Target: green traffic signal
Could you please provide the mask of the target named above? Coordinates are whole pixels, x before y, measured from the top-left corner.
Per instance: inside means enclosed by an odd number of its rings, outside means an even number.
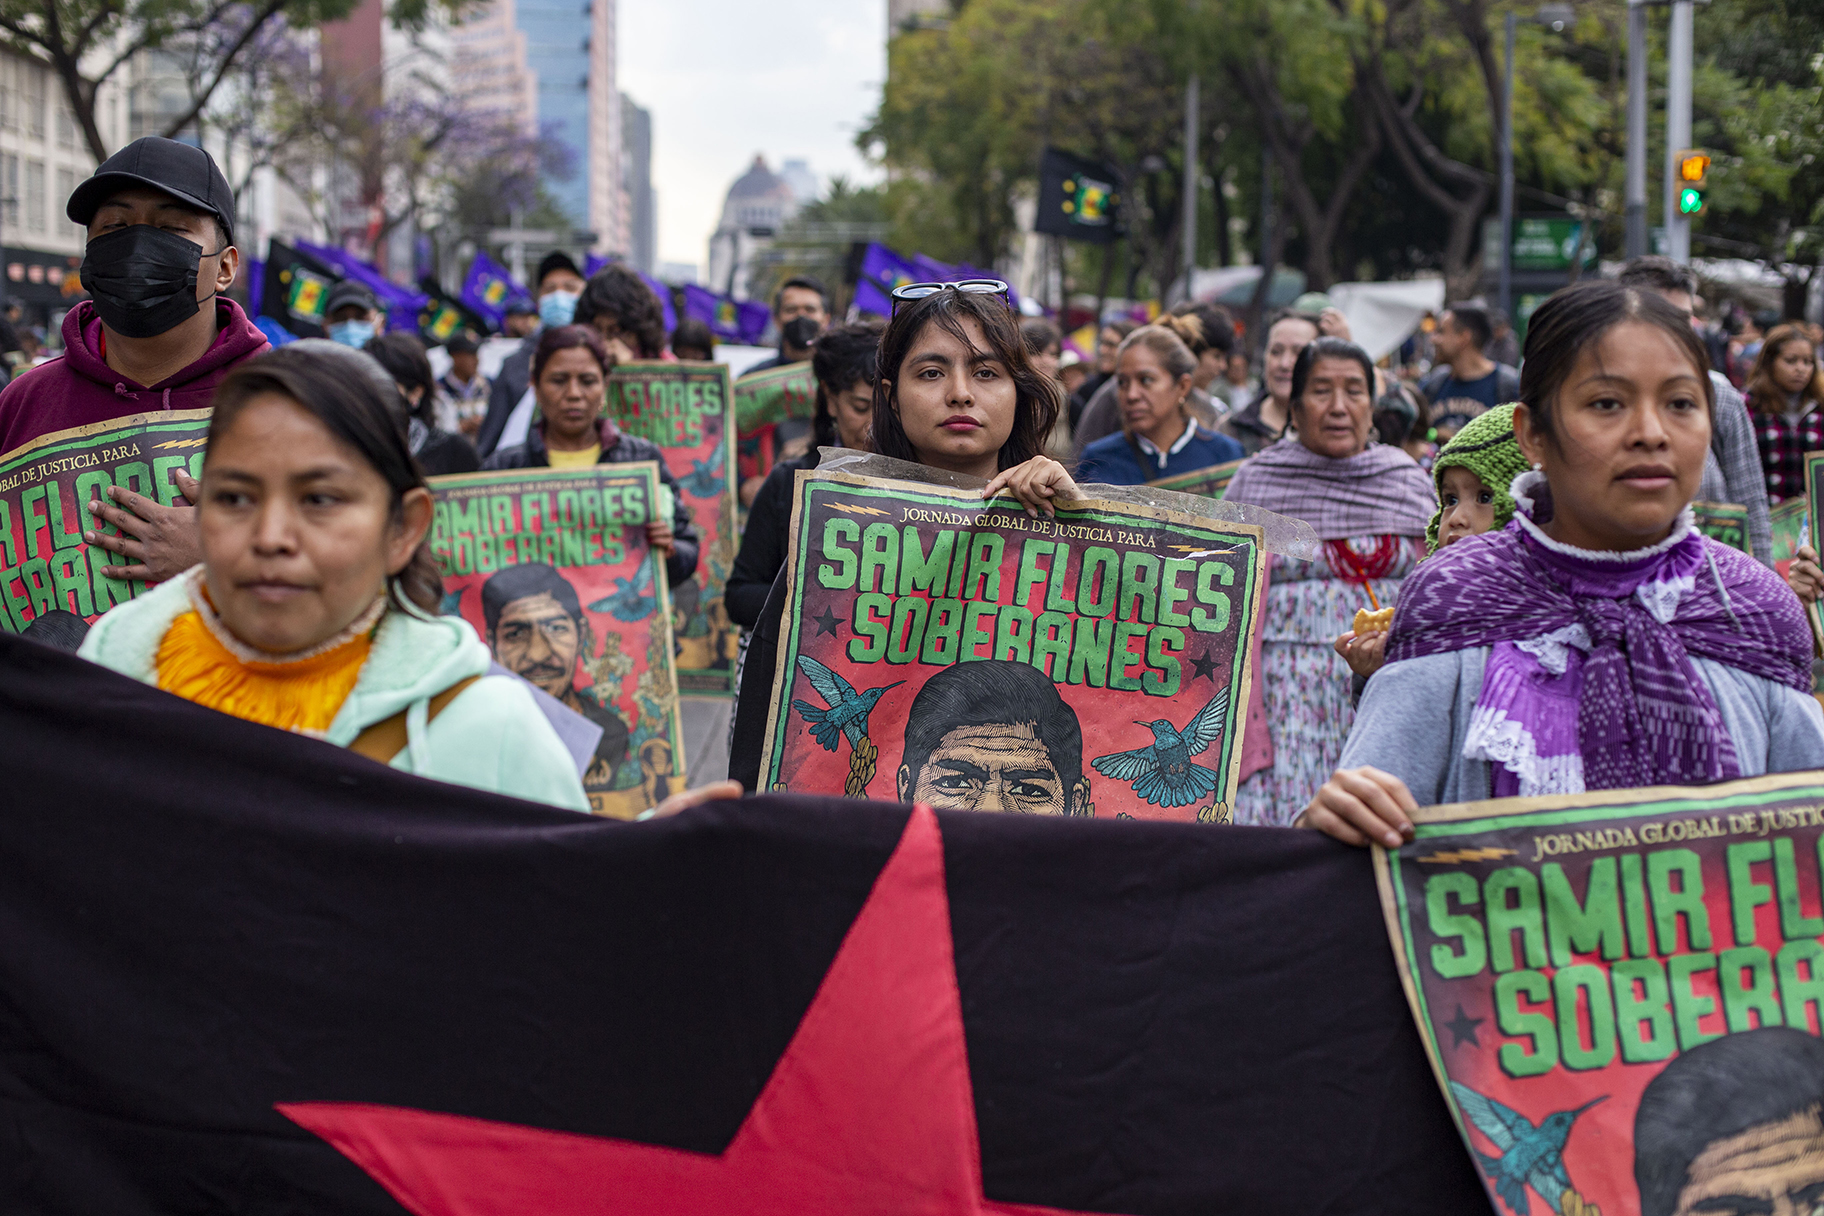
[[[1696,215],[1703,211],[1705,203],[1703,192],[1696,187],[1688,186],[1681,189],[1679,196],[1679,210],[1682,215]]]

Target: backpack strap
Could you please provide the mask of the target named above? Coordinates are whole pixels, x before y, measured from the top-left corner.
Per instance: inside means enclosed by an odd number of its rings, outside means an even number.
[[[389,764],[408,744],[407,720],[409,707],[363,729],[349,745],[347,749],[383,764]],[[463,692],[479,680],[481,676],[470,676],[455,683],[430,699],[427,709],[427,726]]]

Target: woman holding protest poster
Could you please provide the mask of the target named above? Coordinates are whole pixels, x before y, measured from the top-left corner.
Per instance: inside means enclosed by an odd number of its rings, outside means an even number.
[[[991,279],[949,284],[906,284],[893,291],[894,313],[881,339],[870,437],[874,452],[944,472],[987,480],[984,497],[1007,493],[1032,517],[1053,514],[1052,501],[1083,497],[1067,470],[1042,452],[1062,403],[1058,383],[1034,368],[1008,302],[1006,284]],[[786,595],[782,570],[756,623],[744,668],[731,746],[730,776],[752,790],[757,785]]]
[[[1341,338],[1317,338],[1302,350],[1293,368],[1290,403],[1294,434],[1264,449],[1237,470],[1225,497],[1307,521],[1324,543],[1324,556],[1314,561],[1273,557],[1258,673],[1272,740],[1273,765],[1254,773],[1236,792],[1235,822],[1270,825],[1287,824],[1335,768],[1351,723],[1351,672],[1332,647],[1338,635],[1351,630],[1357,612],[1394,604],[1403,580],[1425,554],[1425,535],[1436,504],[1429,478],[1401,448],[1371,443],[1374,373],[1366,352]]]
[[[672,518],[651,520],[646,527],[651,546],[666,552],[666,572],[673,587],[691,578],[698,565],[698,538],[676,476],[667,468],[661,450],[648,440],[622,433],[603,413],[608,376],[614,365],[601,337],[590,326],[570,325],[543,332],[531,363],[531,381],[539,414],[529,429],[525,443],[500,449],[486,459],[483,467],[490,470],[534,467],[577,468],[600,464],[656,461],[662,483],[670,490],[673,503]]]
[[[1533,470],[1514,480],[1517,513],[1505,529],[1459,541],[1430,559],[1407,581],[1392,626],[1387,663],[1369,684],[1337,771],[1309,802],[1300,821],[1348,843],[1398,845],[1413,832],[1408,814],[1418,804],[1662,785],[1698,785],[1766,773],[1824,768],[1824,712],[1811,695],[1811,639],[1799,601],[1773,570],[1697,532],[1688,506],[1702,479],[1714,404],[1706,354],[1683,315],[1651,292],[1598,280],[1562,290],[1538,309],[1529,326],[1514,433]],[[1422,710],[1443,716],[1437,730],[1413,732],[1412,715]]]
[[[1196,317],[1168,316],[1132,332],[1121,344],[1116,361],[1116,401],[1120,416],[1120,430],[1086,446],[1077,475],[1084,481],[1120,485],[1140,484],[1244,458],[1245,453],[1238,441],[1199,426],[1189,407],[1198,361],[1190,343],[1202,346],[1201,323]]]
[[[831,447],[868,451],[881,324],[876,320],[834,327],[818,336],[813,345],[812,368],[817,387],[811,451],[782,461],[769,471],[751,506],[740,548],[727,583],[725,605],[730,618],[747,630],[752,628],[785,561],[795,472],[817,467],[820,448]]]
[[[490,650],[460,618],[440,616],[441,580],[425,539],[432,517],[432,498],[409,450],[403,419],[360,353],[289,348],[255,360],[230,374],[216,394],[196,516],[204,562],[99,618],[80,649],[83,656],[202,705],[268,726],[314,735],[407,772],[583,811],[589,807],[572,758],[520,680],[489,675]]]

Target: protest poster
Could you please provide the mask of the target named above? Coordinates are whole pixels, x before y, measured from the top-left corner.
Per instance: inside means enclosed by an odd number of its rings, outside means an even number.
[[[984,502],[979,491],[802,470],[796,478],[786,578],[789,591],[761,771],[763,788],[926,802],[939,807],[1213,822],[1226,821],[1242,755],[1240,726],[1248,701],[1253,630],[1263,605],[1263,530],[1146,506],[1095,499],[1059,508],[1055,518],[1031,517],[1008,496]]]
[[[1786,499],[1770,508],[1770,522],[1772,538],[1771,555],[1775,570],[1784,578],[1799,548],[1808,542],[1808,499],[1809,495]]]
[[[92,517],[88,503],[105,500],[108,487],[119,486],[169,506],[183,501],[173,475],[179,470],[200,479],[211,411],[207,409],[140,414],[44,435],[0,458],[0,627],[17,634],[48,611],[63,610],[91,622],[116,604],[134,597],[145,584],[106,577],[101,570],[122,560],[103,549],[92,549],[82,540],[83,532],[98,530],[114,536],[118,531]]]
[[[1747,507],[1741,504],[1713,502],[1698,500],[1690,504],[1694,517],[1694,525],[1698,531],[1730,547],[1751,553],[1746,531]]]
[[[1817,1113],[1824,1098],[1824,1043],[1817,1042],[1824,999],[1824,921],[1819,879],[1824,836],[1824,774],[1800,772],[1694,789],[1668,787],[1482,802],[1421,809],[1411,843],[1374,857],[1384,914],[1410,1004],[1438,1080],[1498,1212],[1523,1214],[1541,1200],[1551,1212],[1623,1216],[1807,1210],[1824,1188],[1824,1132]]]
[[[594,813],[627,820],[684,787],[685,764],[677,699],[670,603],[662,557],[648,546],[645,525],[663,507],[656,463],[642,462],[563,470],[538,468],[450,475],[429,479],[435,501],[430,545],[444,578],[444,613],[468,620],[501,663],[604,729],[594,759],[583,778]]]
[[[737,552],[733,409],[728,368],[724,364],[648,361],[619,364],[608,379],[607,411],[621,429],[659,445],[668,468],[682,486],[684,501],[699,536],[699,564],[690,581],[670,588],[679,692],[689,694],[732,695],[739,630],[728,618],[724,606],[725,585]]]
[[[808,428],[803,445],[782,443],[777,434],[780,422],[796,420],[808,423],[816,417],[816,383],[809,360],[742,376],[733,386],[734,408],[739,446],[739,480],[763,478],[778,461],[809,450]]]
[[[1180,474],[1176,474],[1147,483],[1151,486],[1216,499],[1223,499],[1232,477],[1245,461],[1235,460]]]

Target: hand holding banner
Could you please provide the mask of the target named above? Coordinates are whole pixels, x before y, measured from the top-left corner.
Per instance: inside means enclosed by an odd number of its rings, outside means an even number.
[[[59,608],[91,622],[117,603],[133,598],[144,585],[103,575],[101,569],[121,562],[115,555],[83,541],[85,531],[114,532],[89,512],[90,501],[106,501],[109,488],[117,486],[168,507],[183,503],[173,475],[179,471],[200,479],[211,410],[148,413],[46,435],[0,458],[0,628],[17,633],[47,612]]]

